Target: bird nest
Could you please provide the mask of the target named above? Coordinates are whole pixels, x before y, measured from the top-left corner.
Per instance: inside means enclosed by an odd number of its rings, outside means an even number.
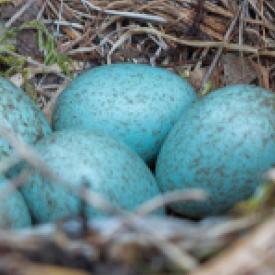
[[[62,1],[58,0],[0,0],[0,73],[25,90],[45,112],[49,119],[57,97],[71,78],[86,68],[102,64],[122,62],[143,63],[169,68],[190,81],[201,96],[221,86],[238,83],[256,84],[275,92],[275,0],[245,0],[241,1],[213,0],[123,0],[119,1],[103,0]],[[136,214],[115,213],[114,217],[88,222],[82,216],[53,225],[43,225],[17,232],[7,231],[0,234],[0,247],[1,255],[0,266],[1,274],[72,274],[142,274],[240,274],[273,274],[275,266],[274,199],[275,189],[272,183],[275,177],[272,171],[268,177],[271,183],[248,201],[240,204],[224,216],[193,221],[171,215],[164,218],[154,218]],[[184,194],[182,199],[192,199],[195,194]]]

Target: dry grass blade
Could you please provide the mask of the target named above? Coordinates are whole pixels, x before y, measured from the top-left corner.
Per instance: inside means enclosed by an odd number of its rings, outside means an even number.
[[[266,176],[268,177],[266,178],[275,182],[275,169],[271,169],[267,174]]]
[[[47,104],[44,108],[43,110],[51,125],[52,121],[52,116],[56,102],[59,96],[63,91],[66,86],[67,86],[68,82],[69,81],[64,81],[64,83],[58,87],[58,89],[51,98]]]
[[[187,191],[175,190],[177,191],[168,192],[161,196],[159,196],[147,202],[146,202],[139,207],[136,212],[138,215],[143,216],[147,215],[153,212],[157,209],[163,206],[168,205],[172,203],[187,201],[199,201],[206,200],[207,198],[207,194],[201,190],[185,190]]]
[[[159,23],[167,23],[167,21],[166,19],[159,16],[157,16],[146,14],[141,14],[132,12],[128,12],[112,10],[101,8],[92,4],[90,1],[82,0],[80,1],[84,4],[83,5],[88,7],[92,10],[99,12],[105,13],[111,15],[124,17],[148,21]]]
[[[5,23],[5,27],[8,28],[21,16],[22,16],[22,15],[25,11],[31,7],[31,5],[37,0],[28,0],[12,17]]]
[[[274,274],[274,268],[275,250],[273,249],[275,237],[275,218],[273,215],[267,222],[255,229],[255,231],[234,244],[233,248],[226,252],[221,254],[221,255],[208,264],[192,274],[197,275],[203,275],[222,274],[226,275],[241,274]]]

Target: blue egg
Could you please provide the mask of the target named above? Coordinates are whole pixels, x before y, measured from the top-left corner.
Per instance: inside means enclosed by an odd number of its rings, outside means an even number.
[[[9,191],[9,183],[1,177],[0,182],[0,229],[18,229],[31,226],[31,219],[29,211],[22,196],[19,192],[15,190]]]
[[[56,132],[40,141],[36,144],[35,148],[50,169],[59,176],[70,183],[74,190],[67,189],[61,184],[57,182],[49,180],[36,171],[30,179],[22,188],[22,192],[33,215],[38,222],[52,222],[79,214],[81,209],[81,202],[75,190],[81,191],[85,183],[92,191],[96,192],[112,204],[126,210],[135,210],[140,204],[160,195],[160,191],[152,174],[143,161],[138,155],[133,152],[125,145],[104,134],[88,130],[63,130],[65,131]],[[91,206],[87,206],[85,212],[88,217],[102,216],[103,212]],[[163,213],[163,208],[155,212],[158,213]]]
[[[172,130],[164,144],[157,161],[156,176],[159,186],[163,192],[180,189],[199,188],[206,191],[209,197],[207,201],[201,202],[177,203],[171,206],[176,211],[187,216],[198,217],[220,214],[231,208],[234,204],[251,196],[254,192],[258,185],[262,183],[262,174],[275,165],[275,94],[267,91],[259,87],[247,85],[233,85],[215,91],[194,104],[184,114]]]
[[[30,144],[34,143],[38,140],[51,132],[51,130],[47,120],[45,116],[42,112],[34,103],[24,92],[24,91],[14,85],[9,81],[1,77],[0,78],[0,124],[6,127],[11,127],[26,143]],[[11,153],[11,148],[7,142],[2,138],[0,138],[0,160],[7,156]]]
[[[148,65],[136,64],[115,64],[97,67],[84,72],[73,80],[61,95],[58,100],[53,117],[53,125],[55,130],[72,129],[94,129],[102,131],[126,143],[133,150],[141,156],[145,161],[149,161],[155,158],[167,134],[182,113],[197,98],[193,88],[188,82],[175,74],[165,69],[152,67]]]

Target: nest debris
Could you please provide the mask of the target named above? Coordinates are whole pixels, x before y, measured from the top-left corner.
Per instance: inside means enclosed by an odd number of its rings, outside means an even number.
[[[184,77],[188,78],[197,89],[204,93],[225,85],[237,83],[252,83],[274,91],[275,87],[275,15],[274,0],[215,1],[173,0],[90,1],[86,0],[78,1],[53,0],[47,1],[18,1],[13,1],[13,9],[6,5],[1,5],[0,18],[8,19],[4,26],[17,26],[29,20],[39,20],[48,28],[53,36],[58,53],[70,58],[72,62],[67,64],[68,70],[73,73],[77,73],[88,67],[109,63],[124,62],[144,63],[173,69]],[[17,53],[28,56],[27,64],[33,68],[28,79],[44,72],[58,74],[63,80],[62,64],[55,59],[48,63],[53,66],[45,66],[45,58],[49,62],[52,52],[42,47],[28,42],[36,40],[37,26],[33,25],[28,30],[24,29],[17,33]],[[52,91],[59,88],[44,78],[34,89],[48,98]]]

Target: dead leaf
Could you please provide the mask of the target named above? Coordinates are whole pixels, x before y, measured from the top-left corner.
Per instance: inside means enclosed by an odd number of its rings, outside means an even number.
[[[260,64],[256,63],[253,64],[256,72],[257,72],[259,80],[261,86],[266,89],[270,89],[270,82],[269,84],[270,76],[270,69],[265,67]]]
[[[194,70],[190,72],[189,79],[190,83],[193,85],[196,90],[198,90],[200,89],[202,80],[205,74],[209,68],[207,67],[202,67],[204,68],[199,68]],[[221,73],[218,67],[213,71],[213,72],[209,80],[210,80],[211,84],[211,90],[213,90],[219,88],[221,85]]]
[[[0,19],[7,20],[17,11],[15,10],[19,8],[17,7],[12,4],[4,4],[6,5],[1,5],[0,12]]]
[[[242,83],[249,84],[253,82],[257,77],[257,75],[250,60],[244,57],[241,57],[234,54],[228,53],[230,54],[225,54],[222,59],[224,68],[224,84],[226,85]]]
[[[30,56],[35,59],[41,61],[43,60],[43,55],[39,50],[37,42],[37,32],[38,31],[34,30],[26,29],[28,30],[23,30],[18,33],[16,37],[16,44],[17,52],[22,55],[25,56]]]

